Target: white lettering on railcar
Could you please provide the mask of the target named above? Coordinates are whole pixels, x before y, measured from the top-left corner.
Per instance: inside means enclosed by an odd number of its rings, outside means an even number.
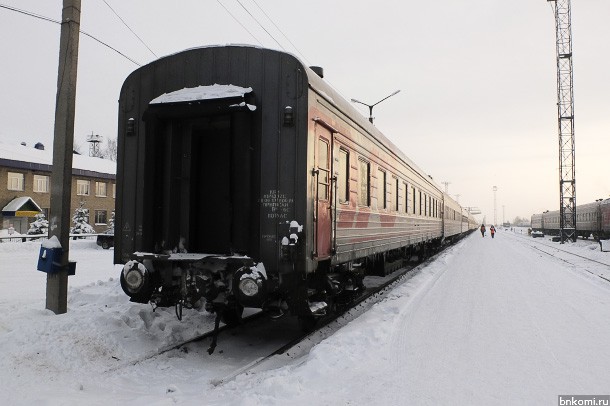
[[[290,213],[290,209],[294,203],[294,199],[286,196],[285,194],[281,193],[277,190],[268,190],[270,191],[261,197],[260,201],[264,216],[269,219],[287,219]]]

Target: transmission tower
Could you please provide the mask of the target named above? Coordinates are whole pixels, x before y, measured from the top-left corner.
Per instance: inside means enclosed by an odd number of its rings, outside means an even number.
[[[554,8],[556,33],[557,87],[558,99],[557,98],[558,114],[559,142],[559,175],[560,203],[560,226],[561,244],[570,239],[575,242],[577,237],[576,230],[576,204],[575,159],[574,114],[573,85],[572,43],[571,24],[571,11],[570,0],[548,0]]]

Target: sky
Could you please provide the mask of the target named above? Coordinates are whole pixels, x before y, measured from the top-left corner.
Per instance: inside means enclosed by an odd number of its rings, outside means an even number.
[[[80,28],[141,64],[193,47],[221,44],[249,44],[290,51],[309,65],[323,66],[326,80],[347,99],[355,98],[371,105],[397,90],[402,91],[373,108],[376,126],[439,184],[449,181],[448,192],[464,206],[480,208],[488,223],[507,221],[559,207],[559,166],[554,15],[548,0],[516,0],[508,2],[477,0],[423,2],[410,0],[288,2],[276,0],[232,0],[167,2],[158,0],[83,0]],[[52,145],[60,29],[59,25],[0,8],[0,140]],[[576,195],[578,204],[610,197],[610,180],[602,167],[610,152],[610,80],[610,55],[608,51],[610,3],[606,0],[589,0],[572,4],[576,156]],[[125,78],[139,66],[85,35],[80,36],[75,133],[75,144],[87,151],[86,136],[93,133],[111,139],[116,139],[119,90]],[[57,20],[61,19],[61,1],[0,0],[0,5],[11,6]],[[365,117],[369,108],[358,105]]]

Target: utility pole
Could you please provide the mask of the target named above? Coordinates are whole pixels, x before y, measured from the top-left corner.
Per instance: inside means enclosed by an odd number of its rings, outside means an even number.
[[[451,183],[452,182],[444,181],[442,182],[441,182],[444,186],[444,191],[447,195],[448,194],[449,186]]]
[[[557,85],[558,100],[557,98],[559,137],[559,178],[560,200],[560,240],[562,244],[569,239],[575,242],[577,238],[576,229],[576,198],[575,175],[575,147],[574,124],[573,75],[571,23],[571,6],[570,0],[547,0],[555,4],[554,11],[555,15],[556,37]]]
[[[60,46],[56,103],[53,151],[53,164],[51,178],[50,216],[49,237],[56,236],[61,244],[62,251],[60,271],[47,274],[46,299],[46,308],[57,314],[67,313],[68,270],[71,189],[73,152],[74,126],[77,71],[80,21],[81,0],[63,0],[60,41]]]

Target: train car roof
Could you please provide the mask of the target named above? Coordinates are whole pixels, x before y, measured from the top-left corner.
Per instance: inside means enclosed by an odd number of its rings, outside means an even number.
[[[296,56],[288,52],[271,49],[252,45],[240,44],[229,44],[225,45],[212,45],[189,48],[160,58],[148,64],[137,69],[133,74],[148,65],[154,64],[163,59],[168,58],[182,53],[199,49],[214,48],[247,48],[260,49],[261,51],[274,52],[291,56],[301,64],[307,76],[309,87],[328,102],[333,105],[365,132],[374,138],[388,150],[392,154],[421,175],[424,180],[441,192],[440,186],[433,179],[433,178],[420,168],[403,152],[380,131],[349,102],[334,89],[331,85],[305,64]]]

